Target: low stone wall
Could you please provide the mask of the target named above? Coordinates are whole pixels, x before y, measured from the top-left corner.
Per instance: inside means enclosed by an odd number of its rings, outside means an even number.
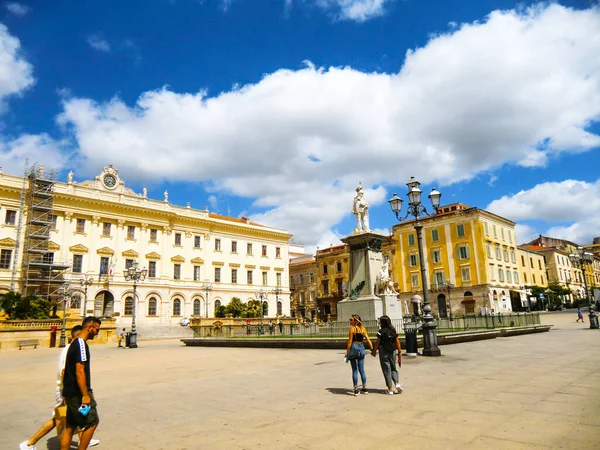
[[[186,346],[214,347],[234,347],[267,348],[314,349],[345,349],[347,344],[347,338],[308,338],[304,337],[294,338],[265,336],[260,338],[231,338],[227,339],[211,338],[181,339]],[[535,333],[547,332],[551,329],[551,325],[540,325],[506,329],[458,332],[438,335],[438,345],[446,345],[481,340]],[[403,349],[406,345],[405,337],[400,337]],[[418,346],[422,347],[422,337],[418,337]]]
[[[0,321],[0,351],[19,349],[18,342],[22,340],[28,340],[35,339],[39,340],[39,347],[58,347],[60,343],[60,338],[62,326],[62,319],[46,320]],[[102,319],[102,326],[100,330],[100,334],[91,341],[87,341],[91,344],[98,343],[116,342],[116,328],[114,319]],[[72,318],[68,317],[66,323],[65,334],[68,342],[70,335],[70,329],[76,325],[81,324],[81,318]],[[52,327],[56,327],[55,344],[51,346],[52,340]],[[28,349],[33,349],[33,347],[25,347]]]

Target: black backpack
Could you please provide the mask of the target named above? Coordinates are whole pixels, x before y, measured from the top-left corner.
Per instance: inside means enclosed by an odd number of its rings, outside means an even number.
[[[381,344],[384,350],[389,353],[393,352],[397,349],[396,342],[397,334],[393,333],[393,331],[387,328],[381,330]]]

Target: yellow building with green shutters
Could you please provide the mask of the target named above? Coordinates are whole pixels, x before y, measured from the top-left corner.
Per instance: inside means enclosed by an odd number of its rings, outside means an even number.
[[[458,316],[512,312],[513,306],[519,310],[526,303],[526,296],[522,284],[517,258],[517,243],[514,222],[484,210],[459,203],[441,206],[436,215],[419,219],[423,227],[424,263],[427,271],[428,291],[433,314],[441,317]],[[417,239],[414,220],[401,223],[393,227],[395,251],[393,255],[393,278],[398,287],[405,312],[412,311],[422,292]]]

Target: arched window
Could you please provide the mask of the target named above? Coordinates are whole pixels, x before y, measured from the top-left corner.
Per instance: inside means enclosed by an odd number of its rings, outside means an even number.
[[[200,310],[201,304],[199,299],[195,299],[193,305],[193,315],[200,315]]]
[[[277,303],[277,314],[281,316],[282,314],[282,303],[283,302],[279,301]]]
[[[151,316],[156,316],[157,314],[157,301],[155,297],[151,297],[149,300],[148,305],[148,315]]]
[[[181,300],[179,299],[175,299],[173,303],[173,315],[176,316],[180,316],[181,314]]]
[[[79,294],[74,294],[73,296],[72,294],[70,308],[75,309],[79,309],[81,306],[81,302],[82,296]]]
[[[124,313],[124,315],[132,315],[133,303],[133,299],[131,296],[127,296],[125,300]]]
[[[268,316],[268,302],[264,301],[266,302],[263,302],[263,316]]]
[[[214,304],[215,305],[215,309],[221,306],[221,302],[220,300],[216,300]]]

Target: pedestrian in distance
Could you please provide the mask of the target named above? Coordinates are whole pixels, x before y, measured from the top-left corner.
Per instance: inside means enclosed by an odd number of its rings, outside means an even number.
[[[63,389],[62,393],[67,407],[66,426],[60,440],[60,450],[69,450],[73,432],[77,427],[83,430],[80,439],[78,450],[86,450],[99,423],[99,418],[91,384],[90,350],[87,342],[99,334],[101,320],[96,317],[88,316],[83,321],[80,336],[72,342],[67,353],[63,381]]]
[[[391,322],[391,319],[386,315],[380,317],[379,321],[381,327],[377,333],[377,339],[371,353],[374,358],[379,350],[379,358],[382,371],[388,389],[385,393],[391,395],[398,393],[402,393],[403,389],[399,382],[399,375],[396,365],[396,361],[401,368],[401,344],[397,333]]]
[[[283,324],[281,320],[279,320],[278,325],[279,330],[280,334],[283,334]]]
[[[577,307],[577,313],[578,317],[576,322],[579,322],[581,319],[581,322],[584,322],[584,320],[582,312],[580,308],[581,307]]]
[[[122,344],[122,343],[126,336],[126,330],[124,327],[120,333],[119,332],[118,339],[118,347],[123,347]]]
[[[367,332],[361,320],[360,316],[353,314],[349,320],[350,324],[349,335],[345,359],[350,362],[352,369],[352,377],[354,389],[353,395],[357,396],[361,393],[368,394],[366,374],[364,368],[365,350],[364,341],[366,340],[371,350],[373,350],[373,346],[370,340]],[[358,380],[359,372],[363,386],[359,388]]]
[[[21,443],[19,449],[22,450],[36,450],[36,443],[45,436],[57,426],[61,419],[59,411],[59,407],[64,406],[64,400],[62,396],[62,382],[66,359],[66,358],[70,343],[62,350],[59,358],[56,383],[55,396],[56,405],[53,409],[52,417],[29,439]],[[71,329],[71,342],[78,337],[83,326],[77,325]],[[89,445],[92,446],[99,444],[99,440],[92,439]]]

